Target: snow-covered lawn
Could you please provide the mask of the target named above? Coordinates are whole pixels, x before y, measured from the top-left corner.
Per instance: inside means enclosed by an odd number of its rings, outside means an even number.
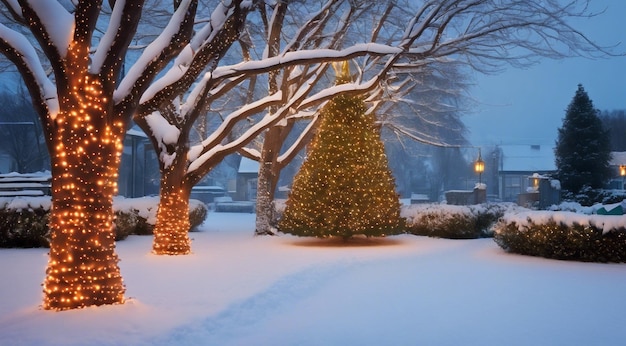
[[[151,237],[134,235],[117,244],[129,300],[125,304],[61,312],[39,310],[42,297],[41,289],[47,258],[47,249],[0,249],[0,345],[406,345],[619,345],[626,339],[626,265],[567,262],[507,254],[490,239],[450,240],[403,235],[370,242],[360,240],[351,246],[291,236],[253,237],[254,214],[210,213],[200,232],[192,234],[194,255],[178,257],[161,257],[150,254]]]

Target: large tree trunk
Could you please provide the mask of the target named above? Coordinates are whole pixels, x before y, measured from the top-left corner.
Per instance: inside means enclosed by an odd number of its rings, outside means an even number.
[[[262,158],[260,164],[257,185],[256,211],[255,228],[255,235],[274,235],[272,228],[272,221],[274,213],[273,195],[269,178],[271,169],[267,163],[266,165]]]
[[[191,185],[186,183],[184,179],[186,170],[178,164],[173,164],[161,171],[160,200],[157,213],[157,218],[154,230],[153,253],[161,255],[185,255],[191,252],[191,243],[188,233],[190,229],[189,212],[189,200]],[[179,156],[185,157],[186,153]],[[180,160],[184,163],[186,160]]]
[[[278,127],[272,127],[266,132],[261,153],[257,183],[256,217],[255,226],[255,235],[275,235],[272,224],[274,220],[275,208],[274,203],[275,191],[279,172],[277,158],[280,148],[280,133],[281,129]]]
[[[48,139],[52,168],[52,205],[49,224],[51,237],[49,262],[43,287],[45,296],[43,305],[45,309],[63,310],[94,305],[123,303],[125,290],[119,270],[114,240],[112,199],[117,190],[117,179],[124,132],[124,123],[110,120],[105,110],[109,109],[106,98],[101,98],[101,85],[98,80],[85,78],[73,80],[76,84],[73,92],[67,92],[61,103],[61,111],[54,120],[58,130]],[[93,128],[104,129],[98,132]]]
[[[259,159],[259,170],[257,182],[256,218],[255,235],[274,235],[272,228],[272,224],[275,212],[274,199],[277,177],[277,158],[279,154],[282,143],[280,135],[281,133],[281,127],[273,126],[266,131],[260,158]],[[288,2],[279,2],[274,9],[274,13],[271,27],[267,28],[268,32],[268,56],[272,57],[277,55],[280,49],[280,34],[282,30],[284,17],[288,6]],[[281,72],[276,70],[270,72],[268,84],[270,95],[278,91],[278,78]],[[270,107],[270,112],[275,112],[277,107]],[[262,9],[264,13],[264,7]]]

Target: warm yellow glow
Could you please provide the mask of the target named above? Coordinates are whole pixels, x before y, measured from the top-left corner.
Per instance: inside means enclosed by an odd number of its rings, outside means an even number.
[[[620,165],[620,176],[626,176],[626,166],[624,165]]]
[[[480,155],[480,152],[478,158],[475,162],[474,169],[476,173],[483,173],[485,168],[485,164]]]

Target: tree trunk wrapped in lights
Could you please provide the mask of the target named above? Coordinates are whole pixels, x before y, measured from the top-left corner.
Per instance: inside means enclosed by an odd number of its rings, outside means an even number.
[[[161,255],[182,255],[191,253],[190,240],[188,233],[190,229],[189,212],[189,193],[183,190],[165,191],[168,189],[161,189],[160,200],[157,215],[157,222],[154,229],[153,253]]]
[[[354,235],[381,236],[400,233],[402,225],[399,197],[395,190],[394,180],[390,170],[373,114],[366,113],[367,108],[359,96],[339,95],[332,100],[322,109],[320,127],[312,142],[306,159],[295,178],[279,228],[281,232],[302,236],[339,237],[346,239]],[[349,82],[349,73],[345,63],[337,84]]]
[[[50,225],[51,233],[49,262],[43,287],[45,295],[43,307],[47,309],[64,310],[84,306],[120,303],[124,301],[124,288],[115,250],[115,238],[113,230],[113,196],[117,191],[118,170],[120,161],[125,124],[120,121],[108,123],[104,109],[108,104],[102,93],[102,86],[97,77],[82,73],[77,69],[69,82],[71,91],[61,101],[61,110],[54,119],[59,131],[48,139],[53,151],[51,158],[52,180],[52,206],[50,214]],[[101,133],[92,132],[95,127],[102,129]]]
[[[275,188],[274,179],[275,177],[273,167],[275,167],[277,163],[265,162],[263,158],[271,158],[267,147],[270,139],[266,138],[264,141],[257,181],[257,190],[255,210],[256,211],[255,226],[255,235],[273,235],[274,233],[271,228],[274,211],[274,196]],[[269,137],[275,129],[269,129],[265,136]]]
[[[191,189],[191,185],[184,183],[184,173],[187,171],[179,165],[186,165],[186,159],[180,160],[175,159],[171,165],[161,168],[160,199],[157,212],[157,219],[153,232],[154,236],[153,241],[153,253],[160,255],[183,255],[191,253],[191,243],[188,233],[190,229],[189,212],[189,198]],[[184,151],[182,157],[186,157],[186,151]]]
[[[112,147],[122,144],[118,138],[109,144],[95,143],[83,151],[70,153],[60,152],[52,158],[52,183],[53,195],[50,216],[51,237],[50,244],[50,255],[44,284],[45,300],[43,305],[45,309],[63,310],[83,306],[123,303],[124,288],[118,265],[118,258],[115,252],[115,237],[112,227],[112,199],[117,179],[115,168],[119,161],[120,150]],[[84,160],[84,155],[92,155],[100,163]],[[78,180],[76,176],[85,176],[83,172],[90,172],[88,179]]]

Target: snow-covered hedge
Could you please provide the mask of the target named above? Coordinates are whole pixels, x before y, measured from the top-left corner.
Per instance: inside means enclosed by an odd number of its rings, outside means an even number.
[[[0,247],[49,247],[48,230],[48,216],[51,204],[49,195],[40,197],[28,197],[0,198]],[[116,240],[124,240],[129,234],[150,235],[156,221],[156,213],[158,205],[158,197],[148,197],[134,198],[114,197],[114,203]],[[203,202],[191,199],[190,204],[190,221],[192,230],[203,222],[206,217],[208,210]]]
[[[470,239],[493,236],[493,227],[500,217],[509,212],[527,210],[513,203],[483,204],[462,206],[432,203],[430,204],[423,204],[403,205],[401,209],[401,215],[406,221],[406,233],[425,236],[455,239]],[[285,200],[275,200],[275,224],[280,217],[285,207]]]
[[[489,204],[468,205],[466,206],[439,204],[419,204],[403,206],[400,214],[407,220],[407,232],[412,234],[426,236],[456,239],[469,239],[485,237],[489,237],[493,235],[492,227],[507,211],[520,209],[517,205],[511,203]]]
[[[520,254],[565,260],[572,260],[594,262],[626,262],[626,215],[591,215],[568,211],[532,211],[528,212],[506,214],[495,227],[494,241],[506,251]]]

